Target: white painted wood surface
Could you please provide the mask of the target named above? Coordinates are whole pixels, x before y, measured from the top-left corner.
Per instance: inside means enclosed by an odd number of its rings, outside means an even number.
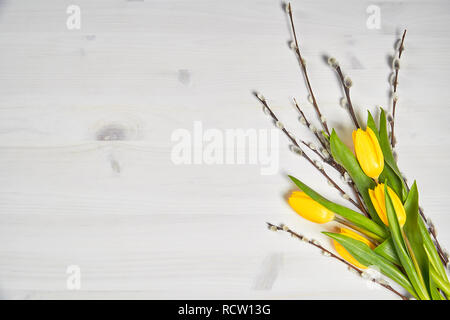
[[[284,196],[292,187],[285,174],[294,174],[336,201],[343,201],[309,165],[288,151],[286,139],[280,136],[280,169],[277,175],[262,176],[257,165],[174,165],[171,160],[171,133],[180,127],[192,130],[193,122],[199,119],[206,129],[273,128],[250,91],[257,89],[264,93],[287,126],[307,140],[311,137],[299,124],[289,99],[294,95],[307,106],[306,91],[294,57],[286,44],[290,37],[286,18],[278,1],[158,1],[16,0],[0,2],[0,294],[1,299],[83,298],[266,298],[275,299],[358,298],[379,299],[395,297],[381,288],[371,288],[338,263],[321,256],[319,252],[282,235],[267,232],[264,221],[285,222],[307,235],[321,240],[330,247],[330,243],[319,234],[325,228],[300,219],[285,203]],[[381,30],[369,30],[366,26],[368,1],[293,1],[294,14],[314,89],[324,113],[341,135],[350,133],[351,125],[344,110],[337,106],[341,93],[332,70],[323,62],[323,54],[334,54],[354,81],[353,98],[363,120],[367,108],[374,111],[377,104],[388,105],[388,55],[393,53],[393,42],[405,26],[408,32],[399,83],[398,136],[399,165],[409,178],[418,180],[422,206],[437,226],[442,244],[450,248],[450,218],[448,210],[450,92],[448,88],[450,45],[448,30],[450,4],[447,0],[375,2],[381,9]],[[66,8],[74,3],[81,8],[81,30],[66,29]],[[77,264],[81,269],[81,290],[66,289],[66,267]],[[119,140],[109,141],[104,137],[114,135]]]

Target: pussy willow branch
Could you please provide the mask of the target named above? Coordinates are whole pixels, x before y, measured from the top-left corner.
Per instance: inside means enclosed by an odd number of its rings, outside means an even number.
[[[310,129],[316,137],[317,139],[324,149],[328,151],[329,149],[329,148],[325,142],[323,141],[323,137],[321,137],[317,130],[311,130],[311,128],[312,124],[305,115],[303,111],[300,107],[295,98],[293,98],[293,101],[295,106],[297,110],[305,121],[305,125]]]
[[[287,130],[284,126],[281,129],[284,134],[288,137],[295,147],[299,148],[301,152],[301,156],[304,158],[318,170],[342,195],[346,194],[344,190],[327,174],[325,170],[317,165],[301,148],[297,141]],[[275,122],[277,123],[280,121],[268,105],[265,99],[258,96],[258,94],[255,94],[256,97],[263,105],[268,110],[270,115]],[[348,199],[347,200],[351,202],[357,209],[364,210],[354,200],[347,195]]]
[[[333,258],[347,265],[348,268],[355,271],[361,276],[363,272],[345,260],[325,248],[316,241],[307,239],[302,235],[295,232],[286,226],[284,225],[275,225],[267,222],[269,229],[276,231],[281,231],[285,232],[289,234],[293,237],[305,242],[321,250],[328,256]],[[371,281],[380,285],[394,293],[400,297],[404,300],[408,300],[408,298],[394,289],[389,284],[381,282],[373,277]]]
[[[333,157],[329,156],[326,158],[321,155],[317,150],[313,150],[307,143],[301,140],[302,143],[312,150],[318,155],[320,156],[323,161],[332,167],[337,171],[343,176],[346,172],[345,168],[344,168],[335,161]],[[363,213],[366,217],[371,218],[367,211],[362,201],[361,202],[360,194],[356,188],[354,183],[352,181],[347,183],[352,189],[355,195],[359,205],[357,206]],[[301,115],[305,121],[306,126],[310,127],[311,125],[304,113],[297,102],[295,98],[293,98],[294,105]],[[313,131],[317,139],[322,145],[325,150],[329,150],[317,132],[318,131]]]
[[[395,74],[393,86],[393,93],[394,91],[393,98],[393,104],[392,121],[390,122],[391,126],[391,143],[392,147],[395,147],[396,141],[394,131],[395,113],[396,109],[397,99],[396,95],[398,82],[399,68],[395,68]],[[400,59],[403,51],[404,49],[404,41],[406,34],[407,29],[405,29],[402,36],[399,49],[398,50],[398,59]]]
[[[360,126],[356,117],[352,103],[350,95],[350,87],[346,85],[345,80],[345,78],[341,69],[339,65],[336,68],[336,70],[344,90],[346,96],[348,107],[348,109],[350,113],[351,118],[356,128],[360,128]]]
[[[305,141],[301,139],[298,139],[302,144],[317,155],[323,162],[327,163],[326,160],[326,159],[318,150],[311,147],[310,144]]]
[[[311,97],[314,108],[319,118],[321,124],[323,128],[328,135],[330,134],[327,124],[326,119],[322,115],[319,108],[314,94],[311,85],[308,75],[306,66],[305,61],[302,56],[300,51],[297,37],[293,20],[293,17],[290,3],[287,4],[287,9],[295,44],[295,51],[301,67],[304,77],[306,82],[307,88]]]
[[[356,188],[354,183],[352,182],[350,182],[350,184],[356,197],[359,204],[359,207],[363,213],[367,218],[372,219],[372,218],[369,213],[368,213],[364,203],[363,202],[361,198],[362,197],[360,193]]]

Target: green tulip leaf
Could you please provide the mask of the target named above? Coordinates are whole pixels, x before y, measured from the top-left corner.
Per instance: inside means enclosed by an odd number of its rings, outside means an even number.
[[[359,262],[365,266],[369,266],[373,265],[378,267],[382,273],[403,287],[415,297],[417,297],[416,293],[411,283],[405,275],[395,265],[385,258],[372,251],[368,245],[362,242],[341,234],[326,232],[322,232],[339,243]]]
[[[398,196],[399,195],[402,200],[403,203],[406,199],[407,194],[404,194],[405,190],[403,180],[401,180],[395,172],[386,161],[382,172],[379,177],[379,181],[383,183],[387,183],[395,192]]]
[[[330,145],[333,158],[346,169],[348,173],[351,177],[360,193],[361,194],[366,205],[370,215],[372,219],[380,225],[384,227],[384,226],[375,209],[371,201],[368,191],[369,189],[373,189],[376,185],[375,182],[364,173],[352,151],[340,140],[334,129],[333,128],[330,138]]]
[[[398,258],[394,245],[391,238],[389,237],[383,242],[374,249],[373,251],[381,256],[382,256],[391,262],[397,265],[401,265],[401,263]]]
[[[379,140],[379,134],[378,129],[376,125],[373,117],[370,112],[369,110],[368,112],[367,123],[367,127],[369,127],[375,134],[378,140]]]
[[[383,108],[380,108],[379,126],[380,126],[379,130],[380,146],[383,151],[383,154],[385,158],[385,160],[394,170],[395,171],[399,173],[399,170],[396,162],[392,152],[390,140],[388,134],[387,125],[387,121],[385,112]]]
[[[399,195],[403,203],[406,199],[407,195],[407,189],[396,162],[393,156],[390,142],[388,137],[387,130],[387,126],[385,112],[381,107],[380,116],[380,130],[377,129],[374,119],[369,110],[368,115],[367,125],[375,134],[378,140],[383,153],[385,159],[385,163],[384,168],[382,172],[379,177],[379,181],[384,183],[389,182],[389,186]]]
[[[384,239],[390,235],[386,229],[387,228],[382,227],[370,219],[361,214],[346,207],[335,203],[328,200],[296,178],[292,176],[289,176],[294,183],[304,192],[311,198],[329,210],[334,212],[339,215],[351,222],[355,225],[373,233],[378,236]]]
[[[385,200],[386,210],[389,226],[391,232],[392,238],[397,255],[405,271],[420,299],[425,300],[430,299],[428,292],[420,271],[409,254],[415,254],[408,250],[402,230],[399,224],[392,200],[388,192],[387,186],[385,184]]]
[[[404,206],[407,214],[407,219],[404,228],[406,236],[410,243],[410,245],[427,286],[432,298],[435,299],[435,294],[434,290],[435,282],[430,274],[430,267],[431,265],[443,280],[444,278],[444,282],[448,283],[447,275],[436,249],[431,240],[428,232],[426,232],[426,237],[424,237],[420,229],[425,226],[422,219],[419,214],[419,207],[418,190],[416,182],[414,182],[409,193]],[[431,247],[426,245],[427,237],[429,240]]]
[[[439,275],[448,282],[448,278],[446,272],[439,255],[429,233],[427,229],[423,220],[418,218],[418,224],[420,235],[421,233],[424,249],[430,262]]]
[[[400,195],[403,202],[406,200],[407,193],[407,189],[400,171],[393,155],[390,140],[388,135],[386,115],[384,109],[380,107],[380,114],[379,123],[380,127],[378,136],[379,140],[380,146],[382,150],[385,161],[390,167],[394,171],[402,185],[402,192],[395,192]]]
[[[406,222],[404,226],[404,230],[406,237],[408,240],[415,259],[420,270],[424,280],[427,284],[430,288],[428,280],[429,276],[429,260],[424,248],[423,238],[420,232],[419,227],[419,221],[421,218],[419,215],[419,206],[418,191],[416,182],[414,182],[410,190],[404,206],[407,215]]]

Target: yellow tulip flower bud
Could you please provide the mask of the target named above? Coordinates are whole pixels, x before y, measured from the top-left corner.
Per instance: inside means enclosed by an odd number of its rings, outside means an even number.
[[[362,269],[366,269],[367,267],[358,262],[344,247],[335,240],[333,240],[334,245],[335,249],[340,256],[345,260],[358,268]],[[345,228],[341,228],[340,230],[340,234],[347,236],[353,239],[357,240],[366,244],[372,249],[374,249],[375,245],[370,241],[366,238],[355,232],[349,229]]]
[[[384,166],[384,157],[380,146],[377,138],[374,132],[367,126],[366,132],[360,129],[353,131],[352,137],[353,137],[354,146],[357,159],[362,169],[366,175],[376,180],[383,170]]]
[[[313,222],[321,224],[329,222],[334,219],[335,214],[311,198],[303,192],[299,191],[294,191],[289,198],[288,202],[293,209],[301,216],[306,219]]]
[[[385,196],[385,185],[382,183],[376,186],[373,190],[369,189],[369,195],[371,199],[373,205],[378,215],[384,224],[387,226],[389,225],[386,211]],[[403,205],[400,199],[396,193],[388,185],[387,189],[393,204],[394,209],[401,227],[405,224],[406,220],[406,213]]]

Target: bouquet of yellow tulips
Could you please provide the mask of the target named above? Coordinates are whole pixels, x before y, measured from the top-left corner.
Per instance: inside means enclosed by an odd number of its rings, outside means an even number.
[[[356,119],[350,97],[351,79],[344,75],[338,62],[333,58],[328,59],[330,66],[335,69],[342,84],[345,93],[344,104],[348,110],[356,129],[353,133],[354,152],[342,142],[334,129],[329,130],[325,117],[321,114],[308,77],[305,61],[301,54],[294,26],[291,7],[288,3],[286,10],[290,19],[293,35],[292,48],[297,56],[313,106],[321,123],[322,130],[316,129],[306,117],[295,99],[294,104],[301,116],[301,122],[311,130],[317,139],[320,147],[295,138],[284,126],[269,106],[266,99],[260,94],[256,93],[266,112],[292,143],[292,150],[303,157],[321,173],[331,185],[341,192],[342,196],[356,207],[357,211],[330,201],[295,177],[289,176],[301,191],[293,191],[288,200],[291,207],[302,217],[316,223],[323,224],[334,220],[344,225],[338,233],[324,232],[333,241],[337,254],[326,249],[316,241],[307,239],[284,225],[269,224],[270,230],[286,232],[299,239],[320,248],[325,255],[333,257],[347,264],[349,268],[364,276],[366,268],[373,266],[408,292],[409,296],[394,289],[382,278],[371,279],[405,299],[412,298],[423,300],[448,300],[450,296],[450,285],[446,272],[448,265],[448,256],[438,243],[434,227],[425,217],[419,205],[419,196],[416,182],[408,186],[397,165],[393,150],[395,144],[394,127],[395,108],[397,103],[397,83],[406,30],[400,40],[393,62],[393,80],[392,87],[393,115],[387,118],[385,110],[381,108],[378,125],[369,111],[364,130]],[[340,186],[329,177],[321,163],[305,153],[302,147],[307,148],[333,169],[338,171],[355,194],[354,199],[345,193]]]

